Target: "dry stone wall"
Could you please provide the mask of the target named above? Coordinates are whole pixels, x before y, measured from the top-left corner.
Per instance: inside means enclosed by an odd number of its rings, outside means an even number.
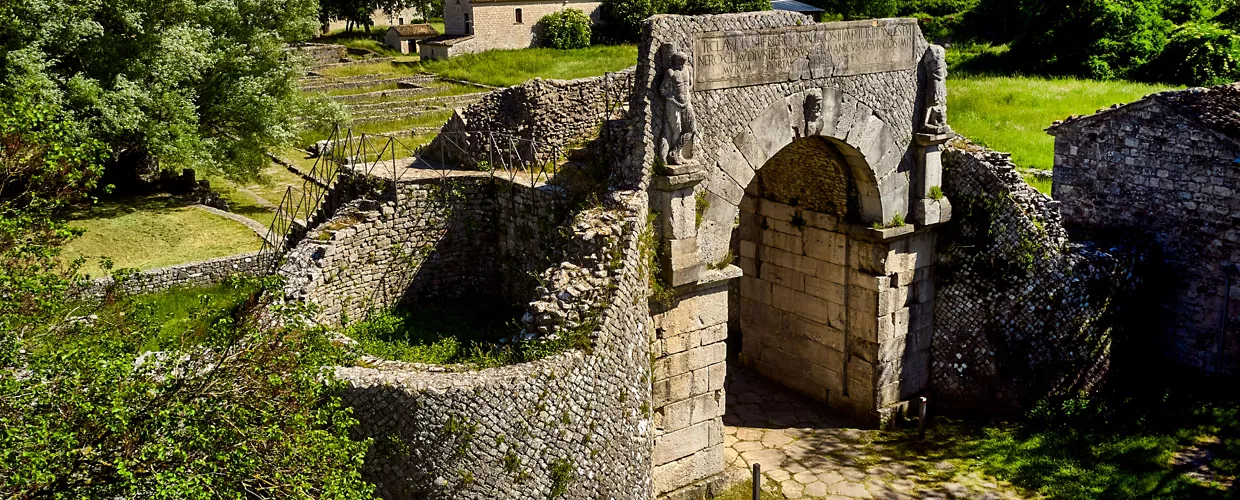
[[[605,285],[597,300],[597,325],[592,334],[594,348],[589,352],[573,351],[530,363],[473,372],[449,373],[387,362],[379,368],[341,367],[335,373],[347,383],[342,396],[360,422],[358,435],[375,439],[365,461],[364,475],[378,486],[378,495],[390,499],[456,499],[603,498],[645,500],[651,497],[650,377],[646,270],[639,246],[640,234],[645,224],[645,198],[640,192],[617,193],[605,208],[583,212],[571,232],[568,256],[547,271],[572,268],[601,272]],[[561,296],[592,285],[589,278],[552,281],[542,295]]]
[[[211,285],[221,283],[232,276],[258,276],[269,270],[270,259],[256,252],[142,271],[124,280],[121,289],[128,294],[147,294],[182,286],[191,287]],[[102,297],[114,286],[115,280],[111,277],[93,279],[77,293],[84,297]]]
[[[447,164],[464,164],[472,167],[484,159],[497,167],[503,162],[516,162],[549,155],[553,148],[565,148],[579,144],[598,135],[603,124],[632,94],[633,69],[596,77],[565,81],[536,79],[517,86],[491,91],[480,101],[462,110],[458,110],[423,152],[425,158]],[[520,159],[514,156],[513,151],[520,153]]]
[[[944,153],[944,192],[952,199],[954,216],[941,234],[938,247],[936,321],[932,344],[932,384],[938,405],[987,409],[1017,409],[1040,399],[1075,395],[1098,388],[1110,369],[1116,338],[1130,312],[1124,309],[1139,284],[1132,270],[1140,255],[1117,249],[1069,243],[1059,213],[1059,204],[1026,184],[1007,154],[994,152],[965,141],[955,141]]]
[[[1235,329],[1221,333],[1224,324],[1240,324],[1240,233],[1235,224],[1240,212],[1240,128],[1233,116],[1230,136],[1225,127],[1215,128],[1204,122],[1202,112],[1235,113],[1234,101],[1210,102],[1211,95],[1225,94],[1226,86],[1207,90],[1195,89],[1165,93],[1082,119],[1071,120],[1052,129],[1056,139],[1054,179],[1054,197],[1062,203],[1065,221],[1071,230],[1104,238],[1121,234],[1128,238],[1143,237],[1161,256],[1168,291],[1162,302],[1165,351],[1173,358],[1191,367],[1210,372],[1235,372],[1240,362],[1240,336]],[[1176,103],[1199,101],[1200,110]],[[1232,100],[1240,91],[1231,90]]]
[[[468,176],[422,181],[403,181],[383,188],[388,200],[356,199],[336,211],[336,215],[311,231],[298,247],[290,252],[280,272],[287,277],[286,295],[320,305],[319,320],[331,325],[343,319],[364,317],[369,311],[404,303],[476,295],[493,295],[524,304],[538,284],[533,277],[544,269],[549,259],[556,259],[564,247],[558,230],[567,214],[549,187],[530,187],[487,176]]]

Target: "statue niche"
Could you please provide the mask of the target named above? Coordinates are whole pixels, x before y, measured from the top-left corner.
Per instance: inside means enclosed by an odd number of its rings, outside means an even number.
[[[668,57],[668,63],[659,90],[664,102],[663,111],[663,136],[661,141],[665,150],[663,157],[668,165],[680,165],[690,162],[694,155],[694,142],[696,134],[696,119],[691,99],[692,93],[693,69],[688,64],[688,56],[684,51],[676,50],[670,44],[664,46]]]

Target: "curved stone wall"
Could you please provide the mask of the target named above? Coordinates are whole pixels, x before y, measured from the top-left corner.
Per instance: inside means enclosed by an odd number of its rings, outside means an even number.
[[[648,338],[647,285],[638,243],[645,222],[645,197],[639,193],[625,193],[612,199],[620,206],[585,213],[607,219],[601,224],[577,224],[568,247],[600,249],[597,245],[581,244],[597,238],[597,226],[620,227],[618,233],[605,237],[601,253],[615,258],[598,259],[598,255],[573,255],[552,268],[564,268],[564,262],[602,273],[608,282],[591,353],[572,351],[534,362],[473,372],[449,373],[437,368],[383,362],[379,367],[340,367],[335,373],[347,383],[342,395],[361,423],[357,433],[375,440],[366,459],[365,475],[378,486],[378,495],[388,499],[457,498],[473,499],[584,498],[644,499],[651,498],[650,373]],[[569,294],[579,284],[567,279],[549,295]]]

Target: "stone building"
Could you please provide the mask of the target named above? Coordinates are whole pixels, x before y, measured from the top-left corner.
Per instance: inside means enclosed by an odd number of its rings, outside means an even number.
[[[390,16],[381,9],[377,9],[372,12],[369,20],[372,26],[396,26],[411,23],[416,19],[421,19],[422,15],[418,9],[414,8],[408,8],[395,13]],[[334,31],[345,29],[348,23],[344,20],[332,20],[321,25],[321,29],[324,34]]]
[[[1177,360],[1208,372],[1234,372],[1240,353],[1236,324],[1240,316],[1240,161],[1240,83],[1204,89],[1192,89],[1154,94],[1135,102],[1057,123],[1047,130],[1055,139],[1054,198],[1061,203],[1064,222],[1072,230],[1100,235],[1106,233],[1144,236],[1163,257],[1170,296],[1163,301],[1164,348]]]
[[[490,0],[446,0],[444,4],[445,34],[422,42],[421,57],[429,59],[446,58],[461,54],[479,52],[495,49],[518,49],[536,46],[538,39],[535,27],[544,16],[565,9],[575,9],[583,11],[595,22],[599,22],[601,2],[589,0],[538,1]]]
[[[418,53],[417,43],[436,36],[440,34],[429,24],[402,24],[391,26],[385,35],[385,45],[404,54]]]

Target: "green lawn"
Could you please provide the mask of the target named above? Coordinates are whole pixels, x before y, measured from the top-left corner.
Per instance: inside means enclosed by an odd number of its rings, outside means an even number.
[[[99,257],[111,258],[115,268],[150,269],[255,251],[261,247],[261,239],[247,227],[237,222],[184,204],[166,196],[147,196],[121,201],[103,201],[87,209],[70,214],[68,218],[73,226],[84,229],[85,234],[69,242],[64,249],[64,256],[68,261],[82,256],[87,261],[81,272],[97,277],[106,274],[99,264]]]
[[[948,81],[948,104],[949,122],[955,131],[976,142],[996,150],[1012,153],[1013,161],[1023,168],[1049,169],[1053,167],[1053,138],[1043,131],[1054,122],[1075,114],[1090,114],[1117,103],[1127,103],[1170,87],[1119,81],[1110,82],[1062,78],[980,76],[951,76]]]
[[[448,78],[470,81],[487,85],[502,87],[516,85],[536,77],[551,79],[572,79],[600,75],[604,73],[622,70],[636,64],[637,48],[633,45],[595,46],[581,49],[565,50],[542,48],[511,50],[495,50],[459,56],[444,60],[424,61],[411,66]]]
[[[144,312],[150,314],[152,319],[161,326],[160,334],[155,338],[150,340],[146,348],[153,349],[161,349],[177,343],[186,335],[200,335],[213,324],[240,306],[258,288],[254,282],[242,280],[236,282],[197,287],[177,287],[157,293],[135,296],[132,301],[144,307]]]
[[[460,363],[503,364],[493,356],[497,340],[519,332],[514,323],[519,312],[512,309],[512,305],[503,299],[480,298],[456,300],[404,311],[375,314],[365,320],[349,324],[345,329],[345,334],[357,341],[364,352],[381,358],[409,362],[437,364]]]
[[[1055,403],[1039,403],[1027,415],[1006,421],[974,422],[935,417],[924,442],[916,439],[913,432],[885,434],[883,439],[896,451],[897,457],[923,475],[934,475],[933,464],[941,459],[953,462],[960,468],[978,470],[1050,498],[1068,500],[1149,498],[1168,499],[1196,499],[1229,498],[1236,493],[1189,477],[1169,463],[1174,453],[1196,445],[1209,449],[1213,455],[1206,463],[1220,477],[1235,478],[1240,471],[1240,401],[1221,381],[1174,379],[1175,370],[1150,361],[1147,374],[1115,377],[1123,387],[1104,391],[1092,399]]]

